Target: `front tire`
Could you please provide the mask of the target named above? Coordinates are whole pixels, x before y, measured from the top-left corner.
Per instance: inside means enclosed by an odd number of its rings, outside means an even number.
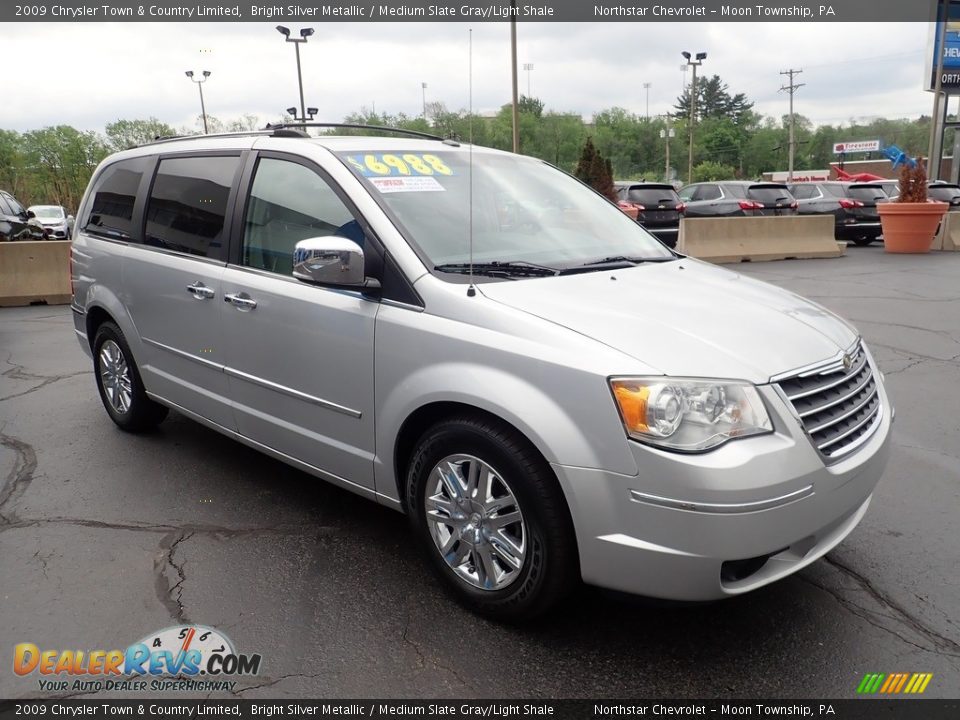
[[[407,510],[415,530],[423,541],[433,565],[455,596],[474,611],[502,620],[527,619],[545,613],[569,593],[579,579],[577,546],[567,506],[554,474],[535,448],[513,429],[493,420],[466,415],[445,421],[428,430],[419,441],[407,478]]]
[[[117,325],[108,321],[100,325],[94,337],[93,350],[95,376],[98,390],[107,413],[117,426],[128,432],[142,432],[153,428],[166,418],[169,409],[152,400],[147,396],[140,376],[125,338]]]

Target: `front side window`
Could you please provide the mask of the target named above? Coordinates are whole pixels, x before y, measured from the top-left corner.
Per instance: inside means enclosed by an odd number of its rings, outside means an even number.
[[[3,194],[0,194],[0,214],[6,215],[10,215],[14,214],[12,210],[7,201],[7,196]]]
[[[93,234],[125,240],[132,240],[135,234],[132,221],[135,202],[144,171],[146,161],[142,159],[133,159],[120,161],[105,168],[98,179],[94,188],[89,213],[82,229]]]
[[[240,163],[240,157],[206,157],[168,158],[160,161],[146,212],[146,244],[178,252],[207,257],[219,257],[224,240],[223,234],[228,200]]]
[[[294,162],[264,157],[258,162],[245,217],[242,263],[246,266],[287,275],[291,274],[294,247],[298,241],[311,238],[336,235],[353,240],[362,246],[364,242],[363,231],[351,212],[327,182],[313,170]]]
[[[675,257],[666,248],[611,203],[570,176],[538,160],[521,156],[475,150],[471,161],[466,147],[460,150],[415,151],[343,151],[337,154],[367,187],[373,197],[395,216],[408,240],[417,247],[433,266],[464,264],[470,259],[471,230],[475,263],[533,263],[560,270],[618,256],[663,260]]]

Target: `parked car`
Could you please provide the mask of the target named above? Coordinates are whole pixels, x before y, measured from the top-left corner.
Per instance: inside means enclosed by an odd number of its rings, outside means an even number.
[[[840,240],[850,240],[858,245],[865,246],[878,239],[882,232],[877,204],[888,200],[881,183],[854,183],[838,181],[798,183],[790,186],[790,190],[797,200],[800,214],[807,215],[832,214],[835,219],[835,237]]]
[[[672,185],[652,182],[618,181],[615,185],[621,203],[627,203],[635,207],[637,211],[636,220],[652,234],[670,247],[675,247],[679,231],[679,226],[685,207]]]
[[[887,459],[893,413],[879,370],[857,330],[821,306],[787,291],[675,253],[583,184],[541,160],[431,137],[307,136],[297,125],[264,131],[160,141],[109,156],[95,170],[77,215],[71,266],[74,333],[93,363],[95,383],[107,415],[122,431],[145,431],[160,423],[171,409],[296,468],[408,515],[414,532],[445,585],[468,606],[495,617],[516,619],[547,611],[581,580],[605,588],[664,598],[704,600],[734,596],[767,585],[816,561],[850,534],[867,511]],[[369,555],[363,572],[377,572],[375,555]]]
[[[875,183],[881,185],[889,199],[896,198],[899,194],[899,183],[895,180],[882,180]]]
[[[33,213],[43,230],[45,237],[58,240],[69,240],[74,219],[63,206],[56,205],[34,205],[27,209]]]
[[[680,189],[679,196],[685,207],[685,216],[690,217],[731,217],[736,216],[793,215],[797,214],[797,205],[786,185],[778,183],[741,181],[725,181],[696,183]]]
[[[33,214],[27,210],[8,192],[0,190],[0,241],[31,240],[42,240],[44,236],[41,226],[34,218]]]
[[[936,181],[928,184],[928,200],[944,202],[948,203],[950,207],[949,211],[955,211],[960,208],[960,185],[955,184],[942,181]]]

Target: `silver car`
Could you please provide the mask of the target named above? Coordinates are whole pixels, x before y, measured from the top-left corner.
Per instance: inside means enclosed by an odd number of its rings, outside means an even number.
[[[591,189],[540,160],[429,137],[308,137],[303,131],[281,128],[255,133],[162,141],[111,156],[96,170],[79,211],[72,254],[75,333],[92,360],[106,413],[124,431],[145,431],[162,421],[170,408],[294,467],[406,514],[436,568],[454,594],[475,610],[500,618],[528,618],[554,605],[579,582],[660,598],[707,600],[737,595],[771,583],[812,563],[844,539],[864,516],[887,460],[893,411],[869,350],[853,327],[820,306],[789,292],[672,252]]]

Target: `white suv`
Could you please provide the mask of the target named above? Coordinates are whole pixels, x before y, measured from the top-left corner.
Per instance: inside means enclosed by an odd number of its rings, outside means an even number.
[[[887,460],[892,409],[869,351],[851,326],[813,302],[732,272],[675,254],[592,190],[540,160],[429,137],[309,136],[302,130],[281,127],[256,133],[166,140],[111,156],[97,168],[77,216],[72,262],[76,335],[93,360],[105,410],[123,430],[142,431],[160,422],[170,408],[320,478],[408,514],[433,563],[457,595],[474,608],[499,618],[522,618],[547,610],[581,579],[594,585],[664,598],[703,600],[741,594],[801,569],[837,545],[862,519]]]

